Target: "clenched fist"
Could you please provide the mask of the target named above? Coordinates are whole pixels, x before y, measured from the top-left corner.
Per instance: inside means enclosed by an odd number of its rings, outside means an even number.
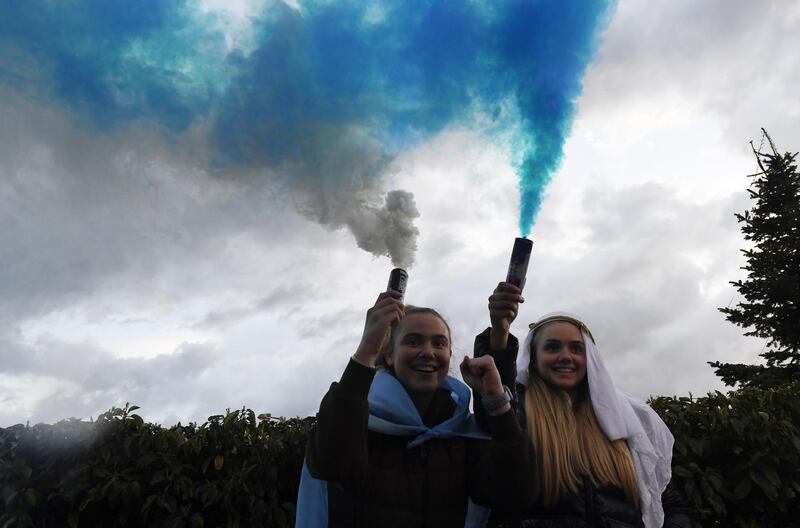
[[[460,365],[460,370],[465,383],[475,392],[479,393],[483,398],[493,398],[502,395],[504,391],[501,381],[500,375],[495,364],[494,359],[490,356],[483,356],[478,358],[473,358],[465,357]],[[502,414],[511,408],[507,405],[492,413],[497,415]]]

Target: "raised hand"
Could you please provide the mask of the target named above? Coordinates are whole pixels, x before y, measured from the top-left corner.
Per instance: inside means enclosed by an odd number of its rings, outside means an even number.
[[[498,350],[506,348],[511,324],[515,319],[518,313],[518,305],[525,301],[521,294],[523,292],[516,286],[506,282],[500,282],[488,300],[488,304],[491,326],[490,345],[492,349]]]
[[[390,334],[391,327],[399,322],[403,315],[404,304],[400,301],[401,294],[395,291],[387,291],[379,295],[374,306],[367,311],[365,325],[361,340],[353,359],[367,366],[373,367],[378,356],[386,344]]]

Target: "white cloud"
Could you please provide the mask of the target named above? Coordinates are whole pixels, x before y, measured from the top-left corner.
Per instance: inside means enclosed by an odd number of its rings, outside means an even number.
[[[800,71],[796,68],[795,51],[800,45],[800,9],[795,1],[785,0],[760,3],[743,0],[713,0],[701,2],[682,0],[654,4],[645,0],[622,0],[607,32],[600,53],[601,60],[590,68],[585,83],[587,88],[582,107],[585,113],[599,112],[607,116],[626,112],[627,107],[646,109],[654,126],[659,127],[665,118],[669,120],[669,109],[678,100],[694,109],[696,114],[711,116],[727,144],[737,146],[746,139],[758,136],[759,127],[765,127],[777,137],[790,137],[796,126],[787,116],[800,97],[794,88],[800,80]]]

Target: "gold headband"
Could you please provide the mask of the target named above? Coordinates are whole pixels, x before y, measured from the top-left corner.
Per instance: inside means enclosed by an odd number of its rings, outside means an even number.
[[[589,336],[593,343],[596,343],[591,332],[583,322],[565,315],[555,315],[543,319],[537,322],[529,324],[530,331],[534,332],[547,323],[558,321],[568,322],[576,326],[583,331]]]

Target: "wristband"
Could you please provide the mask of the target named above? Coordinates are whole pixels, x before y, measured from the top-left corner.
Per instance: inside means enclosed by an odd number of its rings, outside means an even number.
[[[503,393],[498,396],[490,398],[482,398],[482,404],[484,408],[487,412],[492,412],[497,410],[501,408],[512,400],[512,395],[510,389],[505,385],[503,385]]]

